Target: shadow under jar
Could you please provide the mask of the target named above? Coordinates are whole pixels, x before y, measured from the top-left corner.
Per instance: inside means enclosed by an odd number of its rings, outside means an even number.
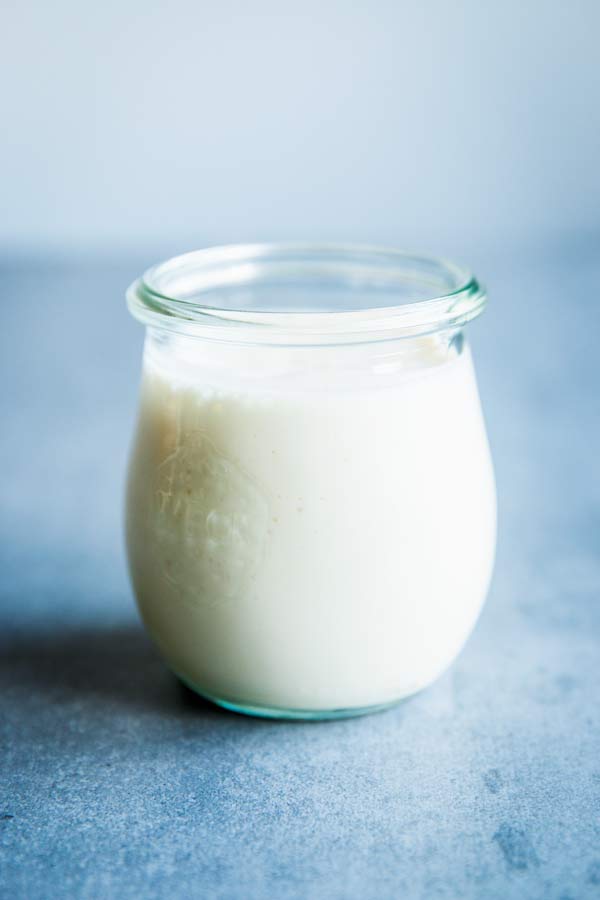
[[[130,464],[127,498],[127,544],[132,579],[143,621],[172,669],[191,689],[225,707],[252,714],[288,718],[327,718],[365,713],[390,705],[430,684],[456,657],[473,627],[487,592],[493,564],[496,516],[494,478],[470,352],[462,328],[482,310],[486,296],[472,275],[449,263],[390,250],[358,246],[275,244],[221,247],[186,254],[152,268],[128,290],[130,312],[147,326],[139,420]]]

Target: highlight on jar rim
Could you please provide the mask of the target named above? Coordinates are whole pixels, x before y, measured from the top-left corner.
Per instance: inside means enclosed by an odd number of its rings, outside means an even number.
[[[493,470],[465,325],[482,311],[486,292],[469,272],[446,261],[361,245],[264,244],[212,248],[185,254],[153,267],[130,287],[127,297],[132,314],[147,326],[139,416],[130,461],[127,491],[127,547],[132,582],[141,616],[168,665],[182,681],[206,698],[235,711],[270,717],[319,719],[356,715],[385,708],[429,685],[453,662],[473,629],[488,590],[495,550],[496,506]]]

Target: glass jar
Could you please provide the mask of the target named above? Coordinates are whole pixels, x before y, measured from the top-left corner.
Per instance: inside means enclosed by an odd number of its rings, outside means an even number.
[[[191,689],[225,707],[256,715],[301,718],[323,718],[360,714],[388,706],[430,684],[455,658],[473,628],[487,591],[493,564],[496,520],[494,478],[471,358],[462,327],[482,311],[486,295],[472,275],[447,262],[364,246],[278,245],[225,246],[186,254],[152,268],[128,290],[129,310],[147,326],[139,420],[130,465],[127,498],[127,544],[132,581],[143,620],[170,667]]]

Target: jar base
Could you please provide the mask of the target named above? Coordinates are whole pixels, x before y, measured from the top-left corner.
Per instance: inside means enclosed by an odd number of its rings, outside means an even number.
[[[304,721],[321,721],[359,717],[385,711],[399,704],[404,698],[400,698],[380,704],[376,704],[368,706],[318,710],[302,709],[292,709],[240,703],[211,695],[200,689],[177,673],[177,677],[184,686],[205,700],[228,711],[257,718]]]

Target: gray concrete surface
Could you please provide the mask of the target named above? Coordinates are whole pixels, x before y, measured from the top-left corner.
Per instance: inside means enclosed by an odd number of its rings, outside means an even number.
[[[135,407],[142,334],[123,309],[122,290],[149,260],[19,260],[1,264],[0,665],[0,897],[15,898],[221,898],[225,900],[473,898],[575,900],[600,896],[600,456],[598,241],[580,239],[526,251],[499,247],[470,255],[472,265],[491,290],[490,311],[470,328],[498,476],[500,535],[495,581],[479,625],[459,661],[432,689],[388,712],[364,719],[318,724],[282,724],[229,715],[193,698],[167,672],[139,626],[127,580],[121,538],[121,484]]]

